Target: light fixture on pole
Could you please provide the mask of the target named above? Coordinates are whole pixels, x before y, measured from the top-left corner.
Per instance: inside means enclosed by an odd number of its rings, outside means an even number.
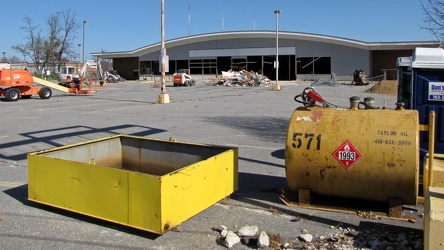
[[[161,92],[159,96],[158,97],[158,103],[161,104],[165,104],[170,103],[169,96],[166,92],[165,81],[165,74],[166,68],[165,70],[166,58],[165,40],[164,37],[165,37],[164,33],[164,0],[161,0],[161,47],[160,51],[161,63]]]
[[[274,90],[277,91],[281,90],[280,89],[280,85],[278,84],[279,74],[278,75],[279,67],[279,57],[278,59],[279,53],[279,47],[278,30],[278,15],[282,12],[279,10],[275,10],[274,12],[276,15],[276,59],[275,63],[276,73],[276,81],[274,86]]]
[[[77,66],[79,69],[80,65],[81,56],[80,51],[81,45],[79,42],[78,47],[78,59],[77,64],[78,64]]]
[[[82,39],[83,45],[82,49],[83,47],[82,56],[82,63],[84,62],[84,58],[85,44],[85,25],[88,21],[89,23],[89,20],[84,20],[83,23],[83,32]]]

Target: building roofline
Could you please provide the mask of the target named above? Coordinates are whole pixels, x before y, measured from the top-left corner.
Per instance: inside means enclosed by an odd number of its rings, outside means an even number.
[[[328,43],[369,50],[396,50],[413,49],[417,47],[439,47],[439,42],[429,41],[411,41],[389,42],[367,42],[339,37],[323,35],[311,33],[303,33],[297,32],[279,31],[279,38],[301,40]],[[208,33],[196,35],[177,38],[165,41],[165,45],[167,49],[169,48],[192,43],[226,39],[245,38],[276,38],[276,31],[256,31],[236,31],[224,32]],[[129,51],[93,53],[90,55],[105,58],[139,57],[139,56],[157,51],[160,51],[160,42]]]

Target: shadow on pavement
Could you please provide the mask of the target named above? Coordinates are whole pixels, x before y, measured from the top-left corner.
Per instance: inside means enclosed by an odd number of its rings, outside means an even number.
[[[27,184],[6,190],[3,192],[6,194],[22,203],[23,205],[56,214],[66,217],[85,222],[101,226],[107,228],[150,239],[153,240],[161,236],[160,235],[141,230],[127,226],[118,224],[100,219],[98,219],[88,216],[58,208],[47,205],[36,203],[28,200],[28,185]],[[99,247],[108,246],[103,244],[97,243]],[[126,249],[129,246],[121,246]],[[92,244],[89,240],[87,244]],[[119,246],[112,245],[112,247],[117,247]]]
[[[224,126],[230,127],[234,129],[243,131],[247,134],[270,141],[277,142],[283,142],[285,143],[287,134],[289,119],[278,118],[274,117],[264,116],[259,117],[237,116],[222,116],[220,117],[208,117],[208,121]]]
[[[3,151],[8,149],[36,143],[44,143],[49,145],[49,147],[55,147],[66,146],[56,141],[74,137],[83,138],[89,138],[87,137],[93,138],[94,134],[102,133],[108,134],[110,136],[124,133],[126,131],[138,131],[133,133],[129,133],[130,135],[141,136],[148,136],[159,133],[165,132],[165,130],[150,127],[127,124],[109,127],[97,128],[82,125],[66,127],[54,129],[43,130],[20,134],[19,135],[28,139],[0,144],[0,147]],[[0,153],[0,159],[15,161],[26,160],[28,152],[21,152],[14,155],[7,155]]]

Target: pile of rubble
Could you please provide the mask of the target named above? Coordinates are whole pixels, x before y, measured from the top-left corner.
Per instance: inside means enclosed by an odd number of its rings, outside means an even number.
[[[270,84],[270,80],[266,76],[260,75],[256,72],[252,71],[247,71],[243,70],[239,71],[234,71],[230,70],[228,71],[222,71],[222,75],[221,77],[209,79],[203,82],[207,85],[216,86],[264,86]]]
[[[224,226],[215,226],[211,229],[220,233],[216,241],[219,245],[223,245],[229,249],[234,249],[236,245],[241,244],[250,248],[258,249],[262,248],[269,249],[322,249],[326,250],[331,249],[391,249],[423,249],[423,244],[422,235],[414,232],[405,233],[386,230],[376,229],[364,230],[360,232],[350,228],[344,228],[342,224],[329,227],[335,231],[327,236],[319,236],[310,234],[307,230],[302,229],[300,234],[295,236],[295,238],[287,241],[283,241],[279,234],[275,235],[267,233],[259,230],[258,226],[244,226],[235,232],[230,230]]]
[[[353,74],[353,80],[351,84],[352,85],[367,85],[369,84],[369,80],[368,77],[365,72],[361,69],[356,69]]]
[[[317,79],[313,82],[311,86],[331,86],[333,87],[338,85],[339,84],[337,80],[336,75],[335,73],[332,73],[332,78],[331,80],[321,79]]]
[[[217,240],[218,244],[223,245],[230,249],[232,249],[236,244],[241,243],[248,246],[254,246],[258,248],[266,248],[270,246],[270,236],[264,231],[259,232],[258,226],[245,226],[241,228],[236,233],[230,230],[226,226],[220,225],[222,226],[215,226],[211,229],[220,233],[220,234]]]
[[[373,93],[389,95],[396,96],[398,93],[398,84],[397,80],[383,80],[364,92],[369,93]]]

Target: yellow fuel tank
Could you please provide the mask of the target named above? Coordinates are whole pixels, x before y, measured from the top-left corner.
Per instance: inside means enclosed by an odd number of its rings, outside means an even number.
[[[416,110],[401,110],[375,109],[357,110],[310,107],[302,107],[295,110],[290,121],[286,143],[285,162],[287,183],[290,190],[307,189],[316,194],[376,201],[388,202],[390,198],[401,198],[404,204],[416,204],[418,190],[419,168],[419,131],[418,114]]]

